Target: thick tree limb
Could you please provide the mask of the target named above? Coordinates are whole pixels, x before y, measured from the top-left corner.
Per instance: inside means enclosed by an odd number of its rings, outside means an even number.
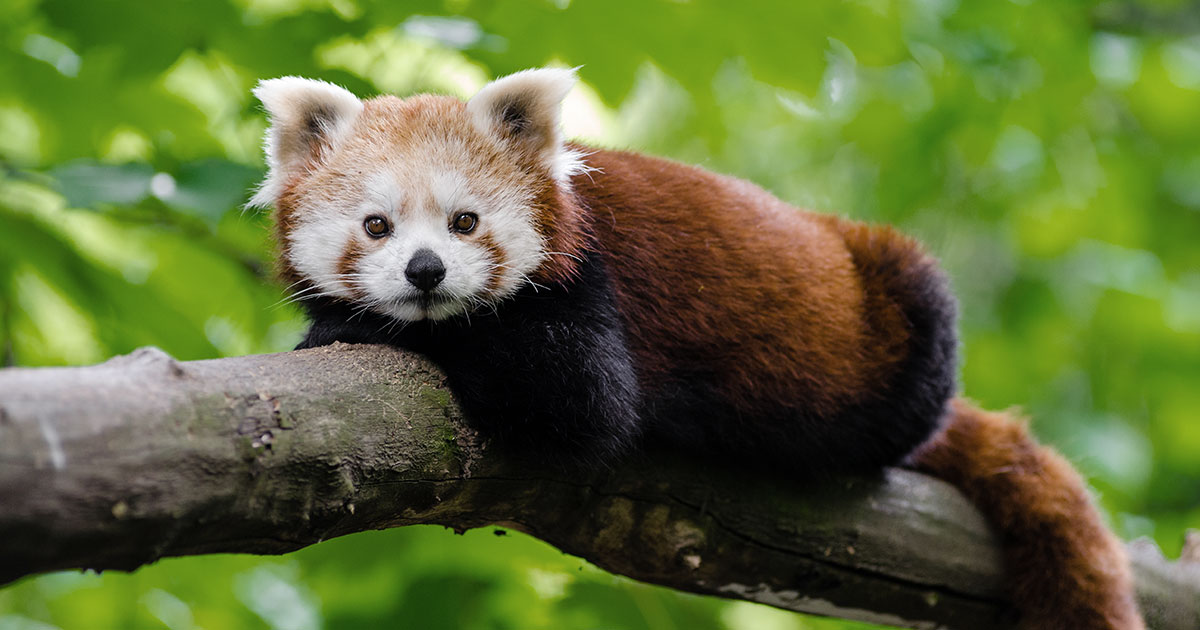
[[[162,557],[221,552],[284,553],[319,541],[367,529],[437,522],[460,530],[494,523],[525,531],[613,572],[674,588],[768,603],[782,608],[911,627],[1010,628],[1013,620],[1002,596],[999,557],[985,523],[960,495],[943,483],[904,470],[889,471],[883,480],[858,479],[805,488],[694,462],[660,460],[648,455],[610,474],[564,475],[519,464],[479,440],[463,421],[437,370],[419,358],[386,347],[337,345],[308,351],[182,363],[150,348],[92,367],[0,370],[0,584],[37,572],[68,568],[133,569]],[[1165,561],[1153,546],[1133,546],[1141,598],[1152,628],[1194,630],[1200,626],[1200,565]]]

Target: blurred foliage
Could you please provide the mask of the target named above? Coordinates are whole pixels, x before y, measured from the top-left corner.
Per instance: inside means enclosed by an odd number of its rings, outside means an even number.
[[[800,205],[898,225],[924,239],[950,269],[963,303],[964,390],[988,406],[1024,405],[1039,434],[1069,455],[1086,474],[1123,536],[1150,535],[1175,554],[1185,527],[1200,525],[1200,4],[1181,0],[960,2],[955,0],[857,0],[832,3],[629,0],[422,0],[399,3],[340,0],[5,0],[0,3],[0,345],[7,365],[90,363],[152,343],[183,359],[285,350],[296,342],[305,324],[272,279],[267,219],[239,208],[262,171],[263,116],[248,92],[258,79],[288,74],[328,79],[363,95],[431,90],[467,96],[493,76],[550,62],[581,66],[582,85],[567,102],[567,132],[600,143],[665,155],[746,177]],[[649,628],[849,628],[866,626],[807,618],[752,605],[684,595],[615,578],[529,538],[478,531],[459,537],[435,528],[406,528],[330,541],[282,558],[215,556],[164,561],[130,575],[53,574],[0,590],[0,628]]]

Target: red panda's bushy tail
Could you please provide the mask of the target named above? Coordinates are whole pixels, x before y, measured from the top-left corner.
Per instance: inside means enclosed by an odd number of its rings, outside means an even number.
[[[1011,595],[1022,616],[1023,630],[1143,630],[1144,625],[1136,606],[1128,561],[1122,543],[1106,528],[1088,496],[1080,476],[1063,457],[1034,441],[1024,424],[1004,413],[985,412],[960,399],[955,399],[946,425],[911,457],[915,468],[954,484],[984,513],[1002,542]]]

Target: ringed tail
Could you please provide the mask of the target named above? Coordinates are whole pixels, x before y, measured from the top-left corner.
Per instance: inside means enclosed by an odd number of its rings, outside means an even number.
[[[1022,630],[1144,630],[1145,626],[1137,608],[1130,569],[1124,546],[1106,527],[1088,495],[1082,479],[1062,456],[1032,439],[1025,422],[1006,413],[984,411],[961,399],[954,399],[945,426],[911,456],[913,467],[955,485],[982,511],[999,535],[1013,600],[1020,613]]]

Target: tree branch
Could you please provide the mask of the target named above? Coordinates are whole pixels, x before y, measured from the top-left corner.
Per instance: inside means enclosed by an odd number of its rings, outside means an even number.
[[[909,627],[1011,628],[1013,618],[1004,600],[999,555],[982,518],[950,486],[908,471],[890,469],[882,479],[847,479],[808,488],[697,462],[646,455],[608,474],[565,475],[520,463],[481,441],[463,420],[437,369],[420,358],[387,347],[337,345],[310,351],[181,363],[152,348],[87,368],[3,369],[0,380],[0,584],[38,572],[71,568],[132,570],[163,557],[222,552],[277,554],[352,532],[422,523],[441,524],[461,530],[495,523],[524,531],[613,572],[687,591],[758,601],[787,609]],[[1165,561],[1153,545],[1134,545],[1140,598],[1152,628],[1194,630],[1200,622],[1200,564]]]

